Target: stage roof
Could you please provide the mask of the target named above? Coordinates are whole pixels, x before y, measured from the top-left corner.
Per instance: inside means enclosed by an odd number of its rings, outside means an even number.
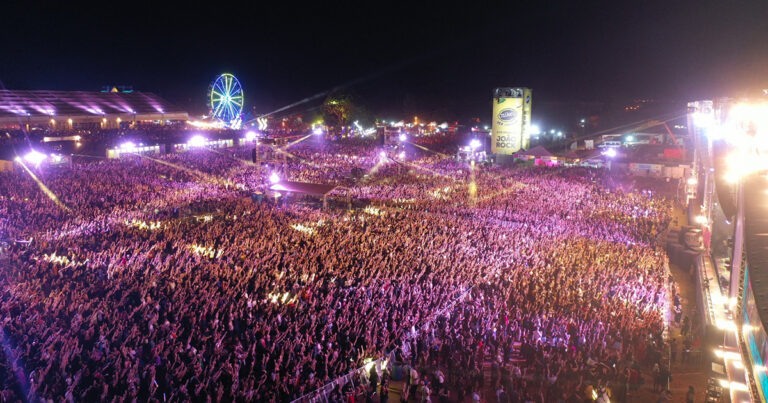
[[[104,118],[114,118],[119,117],[123,120],[187,120],[189,114],[156,95],[151,93],[135,92],[130,93],[114,92],[52,91],[32,91],[0,90],[0,122],[7,123],[31,123],[46,122],[52,119],[61,120],[71,119],[76,122],[96,122]]]
[[[272,185],[269,190],[277,191],[281,191],[306,194],[320,196],[324,196],[338,187],[337,185],[319,184],[299,182],[282,181]]]

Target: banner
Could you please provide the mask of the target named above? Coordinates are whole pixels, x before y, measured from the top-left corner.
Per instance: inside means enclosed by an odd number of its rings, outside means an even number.
[[[530,134],[532,122],[532,90],[529,88],[524,88],[523,93],[523,104],[522,125],[523,129],[522,140],[522,148],[527,150],[530,149]]]
[[[13,172],[14,170],[14,165],[12,161],[0,160],[0,172]]]
[[[493,107],[492,136],[492,153],[499,154],[511,155],[521,149],[523,145],[523,127],[522,123],[523,115],[523,98],[494,98]]]

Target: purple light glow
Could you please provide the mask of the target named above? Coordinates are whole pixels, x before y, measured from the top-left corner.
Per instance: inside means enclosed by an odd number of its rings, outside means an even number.
[[[257,133],[253,131],[248,131],[245,135],[245,139],[248,141],[254,141],[257,137]]]
[[[55,115],[55,110],[52,106],[48,105],[44,105],[32,104],[30,106],[39,113],[46,115],[51,116]]]
[[[26,115],[27,113],[24,109],[19,106],[15,105],[6,106],[4,105],[0,107],[1,108],[15,114],[20,115]]]

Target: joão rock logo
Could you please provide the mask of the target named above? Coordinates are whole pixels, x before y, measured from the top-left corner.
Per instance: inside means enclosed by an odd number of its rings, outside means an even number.
[[[517,116],[517,112],[513,109],[505,109],[501,111],[500,111],[498,115],[499,120],[504,121],[510,121],[515,120]]]

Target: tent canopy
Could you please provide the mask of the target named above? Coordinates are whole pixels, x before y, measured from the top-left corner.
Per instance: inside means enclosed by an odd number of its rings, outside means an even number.
[[[516,154],[522,156],[545,157],[550,157],[555,156],[543,147],[539,145],[528,150],[521,151]]]

